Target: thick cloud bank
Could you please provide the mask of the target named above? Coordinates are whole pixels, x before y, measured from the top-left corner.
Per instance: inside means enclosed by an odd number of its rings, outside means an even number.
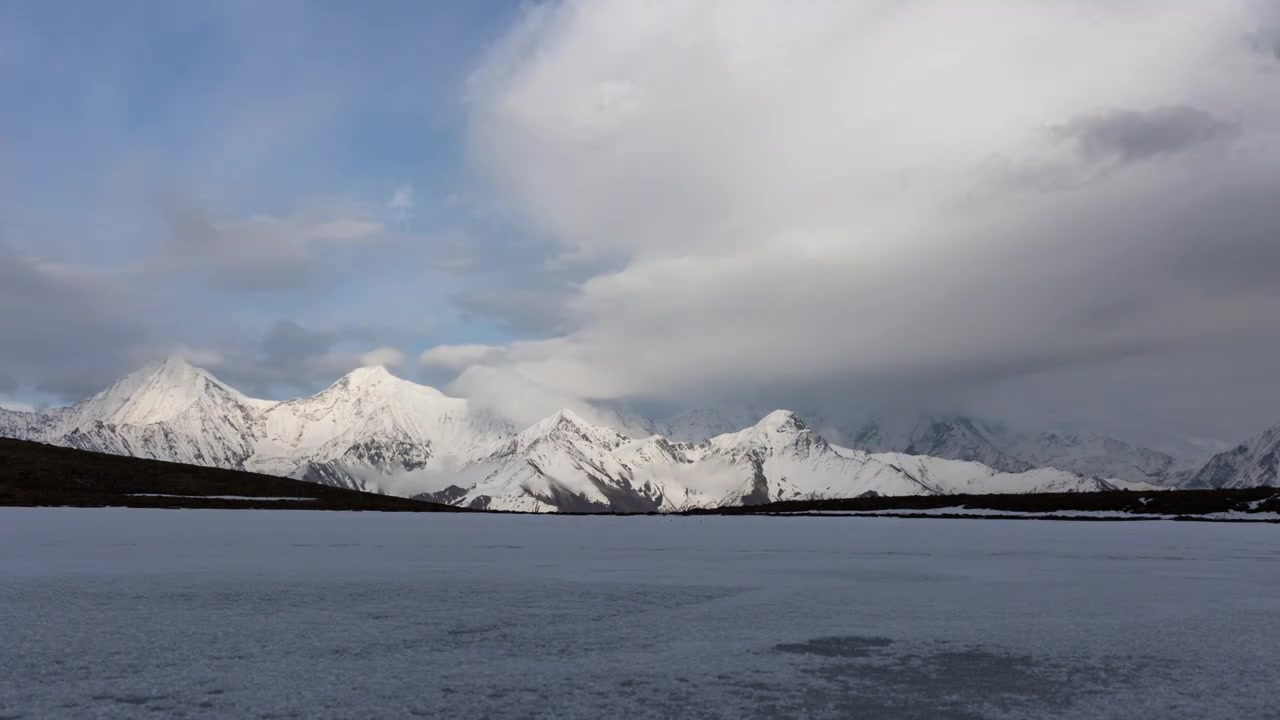
[[[1235,413],[1244,426],[1270,415],[1258,387],[1230,383],[1272,357],[1278,343],[1280,229],[1280,61],[1271,42],[1278,14],[1262,2],[1155,1],[1046,3],[677,1],[644,3],[596,0],[536,5],[493,47],[468,84],[473,163],[513,215],[558,246],[557,266],[591,268],[560,310],[572,325],[562,336],[482,351],[436,349],[431,358],[446,364],[472,359],[453,389],[496,402],[523,421],[577,400],[697,402],[778,391],[893,400],[909,393],[942,396],[980,389],[991,397],[1032,377],[1046,380],[1028,391],[1051,406],[1083,384],[1100,388],[1136,357],[1165,383],[1152,383],[1125,412],[1169,414],[1171,392],[1175,414],[1232,391],[1253,402]],[[1264,393],[1273,408],[1280,382],[1268,378]],[[1083,412],[1111,414],[1103,402]]]

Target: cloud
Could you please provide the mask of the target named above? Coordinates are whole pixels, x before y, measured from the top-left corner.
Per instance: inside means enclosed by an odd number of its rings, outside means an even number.
[[[1274,60],[1280,61],[1280,25],[1275,25],[1252,33],[1248,36],[1251,46],[1258,52]]]
[[[83,267],[52,262],[18,252],[0,242],[0,354],[0,366],[6,374],[51,395],[74,399],[102,388],[121,369],[129,366],[135,348],[151,340],[152,331],[143,320],[146,309],[145,299],[111,275]]]
[[[414,188],[410,185],[405,184],[398,187],[393,193],[391,197],[386,204],[387,209],[398,219],[402,221],[410,219],[413,215],[414,199]]]
[[[218,374],[252,394],[309,393],[376,354],[483,339],[495,348],[414,368],[525,417],[594,401],[683,406],[766,395],[776,405],[811,396],[846,405],[920,398],[977,399],[1012,413],[1029,404],[1090,419],[1192,424],[1207,435],[1272,420],[1280,395],[1274,375],[1278,204],[1280,169],[1276,4],[1255,0],[1083,0],[1074,3],[710,0],[549,0],[490,15],[408,3],[371,25],[339,6],[301,14],[222,4],[199,11],[200,43],[171,35],[191,17],[94,11],[55,19],[20,11],[15,23],[26,72],[4,78],[10,96],[27,98],[26,112],[4,116],[0,134],[19,139],[0,161],[0,200],[8,253],[0,255],[0,371],[16,378],[21,392],[77,399],[144,361],[177,351],[216,364]],[[71,49],[48,41],[68,34],[98,39]],[[181,66],[186,82],[153,70]],[[465,118],[452,117],[462,85]],[[501,38],[484,34],[515,18]],[[416,212],[429,195],[433,218]]]
[[[353,206],[341,204],[321,204],[288,216],[260,215],[231,219],[216,219],[206,210],[193,203],[178,202],[171,199],[164,204],[170,239],[166,254],[152,263],[154,272],[165,274],[182,271],[204,274],[215,288],[236,291],[274,291],[296,289],[316,279],[325,269],[330,254],[346,247],[379,239],[384,233],[384,226]]]
[[[163,350],[163,357],[177,356],[184,359],[191,364],[197,367],[213,370],[223,366],[227,361],[225,354],[217,349],[191,347],[183,345],[179,345]]]
[[[1184,151],[1208,142],[1229,132],[1231,127],[1206,111],[1183,105],[1141,111],[1118,110],[1077,117],[1055,129],[1059,135],[1076,143],[1085,158],[1133,162]]]
[[[470,366],[494,360],[504,354],[504,348],[492,345],[474,344],[462,345],[441,345],[433,347],[421,353],[418,359],[421,366],[461,372]]]
[[[573,289],[564,285],[554,284],[548,287],[484,286],[467,289],[455,295],[454,301],[467,318],[481,318],[494,321],[514,334],[539,336],[564,331],[568,325],[570,309],[568,305]]]
[[[375,329],[360,327],[348,327],[335,329],[313,328],[291,319],[282,319],[270,324],[254,342],[237,345],[230,345],[222,351],[217,371],[219,377],[250,395],[276,398],[291,397],[316,392],[357,367],[380,365],[393,369],[403,367],[408,361],[403,351],[391,345],[382,345],[366,350],[352,348],[369,347],[368,343],[386,334]]]
[[[1257,23],[1257,4],[1177,2],[1042,4],[977,3],[811,2],[798,7],[766,2],[603,2],[538,4],[491,51],[468,83],[471,159],[498,202],[572,264],[616,258],[554,299],[555,312],[515,293],[469,291],[460,305],[526,323],[555,316],[544,340],[518,343],[464,372],[454,389],[520,403],[513,416],[570,399],[616,401],[660,398],[676,405],[774,392],[824,392],[836,402],[986,388],[1070,368],[1165,356],[1259,332],[1279,341],[1264,319],[1280,308],[1276,291],[1254,280],[1269,252],[1271,212],[1254,200],[1280,190],[1280,114],[1269,75],[1245,63],[1239,37]],[[1130,172],[1097,172],[1099,164],[1131,164]],[[1280,400],[1280,386],[1272,382],[1266,397]],[[991,172],[1000,158],[1013,172]]]
[[[283,320],[275,323],[269,328],[261,341],[261,353],[266,365],[284,368],[288,368],[328,354],[337,340],[337,334],[331,331],[316,331],[310,330],[291,320]]]
[[[25,98],[23,113],[0,113],[0,204],[0,372],[18,379],[22,401],[77,400],[149,360],[178,352],[203,365],[220,356],[217,372],[253,391],[273,395],[331,380],[375,347],[421,347],[423,307],[441,314],[460,282],[448,278],[436,292],[431,271],[385,204],[400,181],[425,171],[433,198],[456,188],[457,90],[468,61],[497,21],[489,12],[432,5],[405,5],[371,20],[352,8],[252,8],[235,3],[216,3],[175,13],[161,8],[87,7],[73,15],[13,7],[0,10],[4,52],[0,89],[6,99]],[[329,352],[290,364],[260,348],[264,328],[280,316],[338,336]],[[372,318],[391,329],[358,339],[349,327]],[[405,184],[394,204],[403,209],[414,188]],[[410,168],[415,158],[432,158],[431,168]],[[86,38],[68,46],[61,37]]]
[[[406,361],[406,356],[401,350],[390,347],[380,347],[359,355],[360,366],[382,366],[392,369],[398,368],[404,365]]]
[[[477,365],[465,370],[453,386],[459,396],[467,397],[476,407],[496,412],[519,426],[528,426],[547,416],[547,408],[570,409],[590,421],[598,422],[602,420],[595,407],[585,401],[575,392],[566,392],[540,383],[516,372]]]

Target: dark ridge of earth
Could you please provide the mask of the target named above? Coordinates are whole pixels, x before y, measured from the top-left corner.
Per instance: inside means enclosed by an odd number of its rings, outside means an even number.
[[[874,496],[840,499],[787,501],[711,510],[694,510],[688,514],[763,514],[821,512],[853,512],[908,516],[915,512],[944,508],[963,508],[973,511],[972,516],[982,516],[983,511],[992,511],[1048,514],[1067,511],[1110,511],[1130,513],[1140,520],[1142,515],[1193,516],[1227,512],[1280,512],[1280,487],[1259,487],[1243,489],[1224,489],[1015,494],[905,496],[901,497]],[[1128,520],[1124,518],[1100,517],[1099,520]],[[1092,518],[1069,517],[1074,520]],[[947,517],[934,515],[921,517]]]
[[[332,487],[270,475],[91,452],[26,441],[0,438],[0,506],[45,506],[232,509],[353,510],[423,512],[469,512],[452,506]],[[223,499],[203,496],[239,496],[263,499]],[[148,493],[183,497],[138,497]],[[309,498],[296,500],[270,500],[266,498]]]

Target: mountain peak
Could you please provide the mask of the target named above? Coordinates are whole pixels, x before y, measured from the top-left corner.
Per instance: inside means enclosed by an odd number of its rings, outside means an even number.
[[[728,447],[747,447],[766,450],[771,453],[789,452],[798,449],[808,450],[827,446],[826,441],[814,431],[794,412],[786,410],[775,410],[767,415],[753,426],[739,432],[722,435],[707,442],[713,444]]]
[[[535,430],[536,434],[544,435],[559,427],[593,427],[590,423],[574,412],[566,408],[562,408],[550,416],[538,422],[531,430]]]
[[[614,447],[629,440],[612,428],[593,424],[568,408],[563,408],[552,415],[521,432],[517,440],[517,446],[527,447],[553,437],[573,438],[572,443],[584,439],[592,444],[610,447]]]
[[[225,400],[244,401],[244,396],[222,383],[206,371],[193,366],[183,358],[175,355],[148,363],[138,370],[119,379],[105,390],[73,406],[76,410],[72,415],[75,424],[91,420],[99,420],[116,424],[144,425],[173,419],[197,403],[217,404]]]
[[[199,385],[201,380],[206,380],[219,387],[223,385],[206,371],[191,365],[184,357],[173,355],[163,359],[150,361],[137,370],[118,379],[108,391],[135,393],[146,391],[154,392],[159,389],[170,390],[180,388],[191,388]]]
[[[779,409],[771,412],[759,421],[755,427],[760,430],[776,432],[795,432],[807,430],[808,426],[792,411]]]
[[[383,365],[371,365],[356,368],[351,371],[344,377],[353,381],[364,382],[375,381],[373,382],[398,379]]]
[[[372,365],[357,368],[349,372],[337,381],[332,387],[362,390],[369,389],[380,389],[384,390],[401,389],[411,387],[419,391],[424,391],[432,395],[443,395],[440,391],[430,387],[416,384],[393,375],[384,365]]]
[[[204,372],[190,364],[184,357],[177,355],[171,355],[162,359],[151,361],[126,377],[163,377],[175,379],[189,378]]]

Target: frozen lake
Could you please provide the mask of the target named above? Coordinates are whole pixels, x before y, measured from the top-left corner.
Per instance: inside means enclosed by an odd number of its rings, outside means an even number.
[[[1280,716],[1280,526],[1176,522],[1076,522],[803,517],[527,517],[323,512],[0,508],[0,717],[84,717],[763,717],[778,716],[896,718],[1076,717],[1255,718]]]

